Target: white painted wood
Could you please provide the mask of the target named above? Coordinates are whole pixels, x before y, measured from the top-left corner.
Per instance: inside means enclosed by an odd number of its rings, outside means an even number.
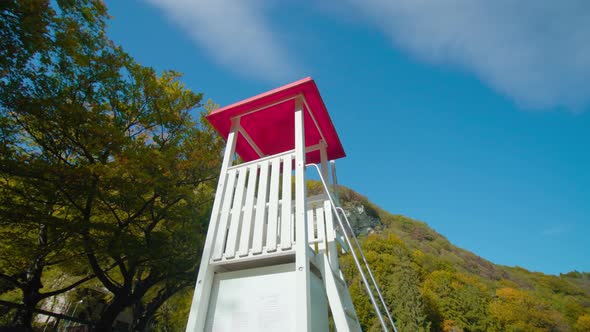
[[[296,164],[295,175],[295,198],[296,204],[295,208],[296,254],[296,280],[295,284],[296,296],[295,310],[296,312],[296,330],[302,332],[307,332],[311,330],[311,322],[310,279],[310,268],[309,264],[307,232],[305,167],[306,162],[305,157],[305,146],[304,117],[302,101],[303,97],[301,96],[295,100],[295,160]]]
[[[323,179],[327,182],[328,184],[330,180],[329,178],[328,167],[327,150],[327,146],[326,142],[322,140],[319,144],[320,146],[320,151],[321,171]]]
[[[293,227],[291,222],[292,210],[291,203],[292,197],[291,193],[292,185],[292,154],[287,156],[283,157],[283,174],[282,189],[281,202],[282,200],[281,209],[281,235],[280,237],[282,250],[287,250],[291,248],[292,244],[291,240]]]
[[[233,200],[231,216],[226,245],[224,254],[226,258],[230,258],[234,257],[237,246],[238,233],[241,227],[241,222],[242,210],[244,203],[244,194],[248,168],[244,167],[239,169],[238,174],[238,179],[234,195],[234,200]]]
[[[308,104],[305,98],[301,98],[303,103],[305,106],[305,108],[310,116],[317,130],[320,135],[322,140],[325,141],[325,138],[323,133],[314,115],[311,111],[311,109]]]
[[[229,272],[221,272],[216,274],[211,295],[210,311],[206,318],[205,331],[268,332],[297,332],[295,303],[296,291],[294,287],[284,287],[295,283],[295,264],[291,263]],[[328,307],[323,282],[318,276],[312,275],[311,282],[311,324],[313,331],[328,331]]]
[[[306,150],[306,154],[307,153],[319,150],[320,148],[320,144],[314,144],[316,145],[307,146],[305,152]]]
[[[236,116],[237,119],[262,110],[279,104],[298,98],[300,96],[292,96],[285,98],[269,104],[263,105],[257,108],[244,113],[239,114],[241,115]],[[233,117],[232,120],[234,119]]]
[[[295,315],[294,304],[295,290],[284,285],[294,284],[294,264],[287,264],[221,273],[216,275],[211,298],[211,308],[207,318],[205,331],[267,332],[283,331],[288,332],[297,332],[295,328]]]
[[[255,164],[248,166],[248,181],[246,193],[246,197],[240,237],[238,255],[241,256],[246,256],[249,252],[253,229],[254,205],[254,199],[258,173],[258,165]]]
[[[319,241],[318,244],[318,252],[321,253],[325,252],[326,248],[325,237],[326,239],[325,224],[324,207],[320,205],[316,209],[316,222],[317,232],[318,236],[317,237]]]
[[[227,142],[224,153],[216,194],[212,208],[212,212],[200,264],[198,274],[186,329],[187,332],[203,331],[204,326],[208,309],[209,299],[214,278],[215,268],[208,264],[210,260],[218,222],[222,200],[226,190],[227,176],[227,171],[233,160],[237,137],[237,121],[232,121],[232,126],[228,135]]]
[[[349,295],[346,283],[341,279],[339,271],[335,273],[332,266],[330,265],[327,254],[323,253],[316,256],[316,260],[318,263],[321,274],[324,281],[326,293],[335,325],[337,331],[349,331],[360,332],[361,328]]]
[[[223,254],[224,248],[226,242],[227,230],[230,214],[233,195],[235,187],[236,175],[236,170],[234,169],[228,171],[228,179],[226,191],[224,196],[223,201],[217,234],[216,235],[213,249],[212,260],[217,260],[221,259]]]
[[[337,287],[340,295],[341,304],[344,308],[345,313],[347,317],[348,327],[349,327],[348,331],[352,331],[354,332],[358,331],[362,331],[359,320],[346,283],[345,282],[342,271],[339,270],[337,274],[333,277],[337,278],[344,283],[342,287]]]
[[[348,331],[348,325],[344,308],[341,304],[340,297],[334,277],[327,259],[327,255],[321,254],[316,258],[320,266],[320,271],[325,284],[326,292],[335,326],[337,331]]]
[[[295,149],[283,152],[273,155],[267,156],[254,160],[237,165],[229,167],[228,170],[254,165],[259,165],[264,161],[269,161],[280,156],[284,156],[290,154],[294,154]]]
[[[321,276],[311,272],[310,277],[310,282],[311,306],[310,310],[311,322],[311,331],[325,332],[329,331],[329,310],[327,297],[326,295],[324,282],[321,278]]]
[[[211,262],[211,265],[221,266],[224,265],[231,265],[232,269],[236,266],[244,266],[240,263],[248,262],[264,260],[264,264],[272,265],[278,262],[282,263],[290,259],[283,259],[283,257],[288,256],[293,256],[295,253],[293,248],[289,250],[277,250],[273,252],[264,252],[260,254],[250,254],[246,256],[237,256],[233,258],[229,259],[223,258],[220,260]],[[252,267],[252,264],[248,265]]]
[[[314,223],[314,210],[313,206],[307,209],[307,222],[308,226],[307,229],[308,239],[308,243],[315,243],[316,238],[314,232],[315,234],[314,228],[315,230]],[[310,245],[310,246],[315,252],[315,247],[314,245]]]
[[[331,204],[329,200],[324,201],[325,224],[326,228],[326,240],[328,252],[328,258],[330,265],[334,270],[335,272],[339,270],[338,256],[338,252],[336,238],[336,233],[333,212]]]
[[[327,314],[324,314],[327,293],[338,331],[360,331],[360,327],[347,289],[338,266],[337,235],[332,207],[326,196],[312,206],[307,204],[305,177],[306,151],[320,151],[322,177],[327,181],[329,176],[326,144],[324,140],[306,148],[304,126],[305,101],[302,95],[295,98],[295,149],[270,156],[264,156],[253,140],[239,125],[239,118],[233,119],[223,160],[221,173],[202,259],[186,331],[203,331],[205,321],[220,322],[220,327],[230,321],[229,329],[244,331],[263,331],[265,327],[241,328],[255,322],[250,319],[258,312],[265,309],[257,305],[265,301],[252,300],[264,287],[278,289],[277,296],[284,296],[286,286],[293,295],[286,304],[279,306],[289,308],[285,311],[294,317],[287,322],[276,315],[268,316],[279,324],[269,330],[289,330],[298,331],[327,330]],[[252,286],[246,285],[248,277],[225,289],[224,296],[232,302],[234,298],[244,303],[243,310],[226,305],[217,306],[219,299],[219,286],[212,294],[214,276],[231,269],[240,269],[255,265],[252,261],[264,258],[264,264],[272,264],[286,259],[280,255],[295,255],[295,263],[291,265],[291,281],[272,286],[274,282],[261,282]],[[261,158],[256,160],[231,167],[238,133],[242,135]],[[310,273],[310,262],[319,268],[324,280]],[[293,158],[295,162],[295,195],[293,198],[291,177]],[[216,320],[217,309],[228,313],[229,318]],[[335,167],[332,163],[332,173],[335,197],[337,195]],[[247,314],[250,303],[255,303],[256,309]],[[218,330],[213,323],[208,326],[211,330]],[[317,127],[316,120],[310,112],[312,120]],[[317,253],[312,249],[317,247]]]
[[[336,203],[339,204],[339,196],[338,187],[337,176],[336,172],[335,161],[333,160],[331,161],[330,162],[331,166],[332,180],[332,184],[334,196]]]
[[[317,232],[322,236],[318,236],[321,240],[318,246],[318,251],[321,252],[325,251],[326,247],[326,220],[324,214],[324,209],[322,205],[316,212],[318,214],[317,227]],[[327,182],[329,182],[328,166],[327,151],[327,145],[325,141],[321,140],[319,144],[321,167],[321,171],[323,179]]]
[[[256,144],[246,131],[241,127],[240,127],[239,131],[253,149],[257,154],[260,157],[264,157],[265,155]]]
[[[276,158],[272,160],[272,164],[270,188],[268,214],[267,225],[266,248],[267,253],[277,250],[277,237],[278,233],[277,231],[279,208],[279,191],[281,158]]]
[[[256,206],[255,225],[254,225],[252,245],[252,253],[257,254],[262,253],[264,234],[264,228],[266,213],[266,206],[268,187],[269,164],[268,160],[263,160],[260,164],[260,173],[258,187]]]

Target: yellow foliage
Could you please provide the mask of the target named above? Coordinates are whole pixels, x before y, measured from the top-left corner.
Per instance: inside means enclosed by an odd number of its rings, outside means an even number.
[[[590,332],[590,314],[584,314],[580,316],[579,316],[575,325],[574,324],[575,331],[580,332]]]
[[[561,321],[560,314],[553,310],[544,302],[525,291],[509,287],[496,290],[496,298],[490,305],[490,312],[500,325],[501,330],[528,331],[534,332],[551,331],[557,322]]]
[[[462,332],[464,331],[455,321],[451,320],[444,320],[442,324],[442,326],[443,332]]]

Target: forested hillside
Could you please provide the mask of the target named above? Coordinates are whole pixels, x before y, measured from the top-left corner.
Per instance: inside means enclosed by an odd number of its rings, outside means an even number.
[[[351,219],[362,239],[363,248],[380,284],[384,290],[386,299],[401,331],[590,331],[590,273],[572,272],[555,276],[532,272],[522,268],[496,265],[466,250],[456,247],[426,224],[400,215],[393,215],[377,207],[366,198],[347,188],[341,188],[341,203],[351,214]],[[345,256],[342,263],[363,327],[368,330],[379,330],[378,323],[362,287],[350,257]]]

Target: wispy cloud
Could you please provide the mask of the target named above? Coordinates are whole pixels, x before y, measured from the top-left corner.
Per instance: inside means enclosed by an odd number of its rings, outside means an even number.
[[[213,60],[235,71],[250,77],[260,78],[270,81],[280,81],[292,75],[293,62],[273,31],[267,18],[264,14],[264,4],[260,1],[222,0],[145,0],[162,10],[171,20],[182,28],[200,47],[204,47],[210,54]]]
[[[590,103],[590,5],[587,0],[537,1],[500,0],[496,1],[472,0],[450,0],[446,1],[426,0],[347,0],[349,4],[388,35],[396,46],[408,51],[422,60],[437,64],[450,64],[474,73],[484,82],[499,92],[509,97],[522,106],[535,109],[562,107],[575,110],[586,108]]]
[[[314,4],[339,9],[323,11],[327,16],[345,12],[364,18],[365,22],[375,25],[391,39],[394,45],[423,61],[439,65],[451,65],[475,74],[482,82],[526,108],[538,109],[565,108],[577,111],[590,107],[590,6],[587,0],[537,1],[499,0],[495,1],[475,0],[347,0],[343,1],[321,0]],[[236,72],[252,77],[276,82],[294,77],[296,61],[283,43],[271,21],[268,0],[144,0],[156,6],[178,25],[201,47],[209,51],[212,59]],[[301,6],[313,5],[307,1],[302,1]]]

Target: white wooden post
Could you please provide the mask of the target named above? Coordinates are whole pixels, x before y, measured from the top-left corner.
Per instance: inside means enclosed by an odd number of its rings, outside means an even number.
[[[338,186],[336,170],[335,165],[335,161],[333,160],[329,163],[331,163],[332,181],[333,190],[336,201],[338,202],[339,200]]]
[[[338,254],[336,238],[337,234],[335,228],[334,221],[336,218],[333,214],[331,203],[328,201],[324,201],[324,210],[326,217],[326,239],[328,251],[328,257],[330,265],[335,274],[339,275],[339,269]]]
[[[191,332],[203,331],[205,322],[214,275],[214,268],[209,265],[211,257],[212,249],[219,218],[221,203],[226,188],[227,170],[232,164],[237,138],[237,132],[239,125],[239,120],[233,118],[231,128],[227,140],[218,184],[205,244],[204,246],[192,303],[187,324],[186,331]],[[221,231],[225,232],[225,229]]]
[[[330,182],[328,170],[327,146],[327,145],[324,140],[320,140],[320,154],[321,166],[322,176],[327,183],[329,183]]]
[[[311,321],[310,280],[310,270],[308,252],[308,246],[306,206],[305,160],[305,148],[304,115],[302,97],[300,96],[295,99],[295,159],[296,163],[295,176],[295,197],[296,205],[295,209],[296,241],[295,249],[296,253],[296,258],[295,262],[296,272],[296,331],[311,331]]]
[[[320,144],[320,152],[321,170],[322,176],[325,181],[329,183],[328,165],[327,150],[327,145],[325,141],[321,139]],[[332,219],[325,218],[321,225],[321,227],[317,229],[321,234],[322,242],[318,246],[318,251],[321,253],[325,252],[328,237],[326,235],[326,223],[332,223]],[[322,207],[322,213],[324,213],[324,207]],[[334,226],[330,226],[330,230],[332,230]],[[326,213],[330,213],[327,210]]]

